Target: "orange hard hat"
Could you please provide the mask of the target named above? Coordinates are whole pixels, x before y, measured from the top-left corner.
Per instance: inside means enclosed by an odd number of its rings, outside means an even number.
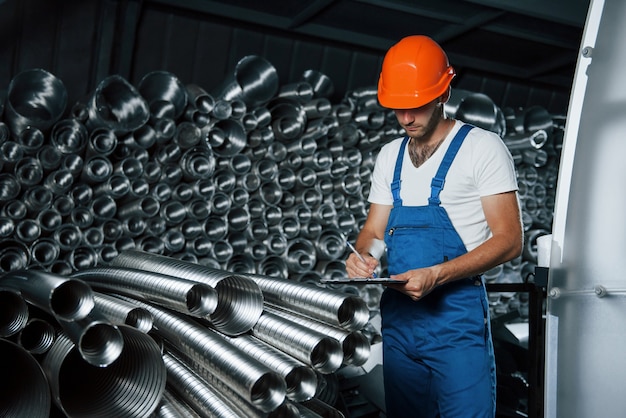
[[[383,107],[394,109],[408,109],[417,108],[429,103],[446,92],[455,73],[454,69],[450,65],[446,54],[436,42],[427,36],[419,35],[413,35],[402,39],[388,50],[383,61],[378,87],[378,100]]]

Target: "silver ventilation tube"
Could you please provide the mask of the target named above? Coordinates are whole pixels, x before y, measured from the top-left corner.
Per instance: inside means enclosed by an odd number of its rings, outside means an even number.
[[[335,372],[341,366],[343,359],[343,353],[341,345],[338,340],[269,312],[265,311],[253,329],[252,334],[259,339],[309,365],[321,373],[326,374]]]
[[[156,333],[181,353],[198,364],[213,376],[216,382],[221,382],[257,408],[267,412],[275,409],[284,400],[286,389],[286,384],[283,378],[258,361],[216,335],[198,322],[180,314],[176,314],[143,302],[120,296],[120,297],[146,309],[153,315]]]
[[[0,416],[13,417],[45,418],[50,416],[51,397],[46,376],[36,359],[22,347],[8,340],[0,339],[0,368],[2,372],[2,379],[0,379],[0,390],[2,394],[0,398]]]
[[[229,337],[220,333],[216,334],[224,338],[239,349],[260,361],[271,369],[275,371],[283,377],[287,385],[286,392],[287,398],[297,402],[311,399],[315,394],[317,383],[317,379],[316,374],[311,367],[267,343],[251,335],[242,335],[235,337]]]
[[[159,273],[120,267],[97,267],[73,273],[72,277],[83,280],[98,289],[125,294],[132,297],[150,301],[185,314],[202,318],[211,316],[217,307],[218,299],[215,289],[206,284],[196,282]]]
[[[18,333],[26,326],[29,316],[27,304],[19,292],[20,291],[1,288],[2,284],[0,281],[0,304],[3,313],[0,316],[0,338],[10,337]]]
[[[128,302],[107,294],[96,292],[94,294],[95,304],[95,308],[114,324],[119,325],[128,325],[142,332],[147,333],[152,330],[153,322],[153,316],[146,310],[136,306]]]
[[[269,303],[285,307],[289,309],[321,320],[349,330],[357,330],[363,328],[369,320],[369,311],[364,301],[359,297],[299,282],[255,274],[246,275],[256,282],[262,290],[265,300]]]
[[[118,359],[106,367],[97,367],[85,362],[70,339],[61,333],[41,363],[50,384],[53,400],[59,409],[68,416],[79,417],[110,416],[132,418],[150,416],[157,407],[166,384],[166,369],[162,359],[160,349],[151,337],[131,327],[122,325],[119,329],[124,341],[124,347]],[[124,376],[124,384],[120,384],[120,376]]]
[[[348,365],[360,366],[368,360],[370,353],[370,343],[364,334],[356,330],[348,331],[338,327],[334,327],[320,321],[317,321],[285,310],[275,306],[266,305],[263,309],[267,312],[303,326],[309,329],[314,330],[333,338],[340,342],[343,350],[343,364]]]
[[[249,331],[256,322],[262,311],[263,297],[261,291],[253,280],[243,276],[164,256],[134,251],[124,251],[111,261],[112,266],[117,266],[161,273],[211,285],[217,292],[218,301],[216,311],[210,315],[210,321],[220,331],[230,335],[237,335]]]
[[[85,282],[77,279],[71,279],[52,273],[35,270],[9,272],[0,278],[0,286],[19,291],[26,301],[38,307],[62,320],[69,321],[78,320],[86,317],[92,310],[94,306],[93,291]]]

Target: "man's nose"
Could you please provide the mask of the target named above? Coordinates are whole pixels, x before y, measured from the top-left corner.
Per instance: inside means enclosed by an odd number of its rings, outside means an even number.
[[[399,109],[401,110],[396,110],[396,116],[398,120],[400,123],[405,125],[411,123],[414,119],[410,111],[405,109]]]

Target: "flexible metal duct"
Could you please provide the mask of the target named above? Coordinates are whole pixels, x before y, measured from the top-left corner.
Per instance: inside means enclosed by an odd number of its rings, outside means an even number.
[[[115,267],[98,267],[75,272],[72,277],[83,280],[97,288],[124,294],[137,298],[147,300],[182,313],[197,317],[209,317],[216,309],[218,302],[218,296],[214,288],[206,284],[158,273],[129,268]]]
[[[45,138],[43,132],[39,129],[33,126],[28,125],[16,137],[16,141],[23,151],[24,155],[31,155],[36,154],[38,149],[44,144]]]
[[[67,105],[67,91],[62,81],[52,74],[42,69],[29,69],[21,72],[12,79],[9,85],[4,106],[4,119],[13,134],[17,137],[28,126],[45,131],[51,127],[63,114]]]
[[[283,377],[286,383],[286,397],[292,400],[298,402],[310,399],[315,395],[317,384],[317,377],[314,371],[310,367],[270,345],[251,335],[242,335],[235,337],[229,337],[218,332],[218,335],[224,338],[233,345],[269,367]]]
[[[241,59],[236,66],[232,78],[226,79],[214,96],[224,100],[231,100],[238,99],[243,100],[246,105],[251,108],[263,105],[275,96],[279,88],[277,72],[273,65],[263,58],[255,55],[249,55]]]
[[[25,300],[17,290],[6,289],[2,288],[2,282],[0,282],[0,337],[4,338],[12,336],[18,333],[26,326],[29,316],[28,307]]]
[[[238,410],[231,405],[211,384],[207,382],[183,361],[170,352],[163,353],[163,360],[167,369],[167,376],[168,384],[176,394],[180,398],[197,412],[203,416],[218,417],[230,417],[237,418],[241,416]],[[260,412],[255,415],[261,416]]]
[[[47,353],[55,341],[57,332],[54,325],[50,322],[46,320],[38,318],[31,318],[17,336],[17,343],[31,354],[42,354]]]
[[[315,398],[296,406],[300,412],[302,417],[311,417],[344,418],[344,415],[338,410],[325,403],[318,399]]]
[[[154,413],[154,418],[202,418],[191,407],[176,394],[172,393],[171,385],[167,385],[157,409]],[[168,371],[168,377],[170,377],[170,373]]]
[[[42,181],[43,175],[43,169],[40,162],[37,158],[33,157],[26,157],[17,162],[15,166],[15,176],[19,183],[23,186],[33,186],[37,184]]]
[[[212,110],[215,104],[215,98],[207,92],[200,86],[196,84],[188,84],[185,86],[187,94],[188,102],[191,106],[191,109],[195,110],[201,114],[209,114]]]
[[[107,294],[94,292],[95,308],[113,323],[119,325],[128,325],[142,332],[147,333],[152,330],[153,322],[152,315],[145,309],[138,307],[131,303]]]
[[[119,417],[148,417],[157,407],[166,383],[166,369],[161,356],[160,348],[151,337],[129,326],[122,325],[118,327],[124,339],[124,348],[116,361],[106,367],[96,367],[84,361],[77,351],[75,346],[67,336],[61,333],[41,363],[50,383],[53,400],[60,410],[68,416],[77,417],[112,416]],[[124,384],[120,384],[120,379],[123,375]]]
[[[88,107],[89,117],[85,125],[91,130],[100,127],[108,128],[112,130],[117,134],[124,134],[135,130],[142,126],[148,121],[150,114],[149,105],[133,85],[124,78],[118,75],[111,75],[102,80],[99,84],[88,102]]]
[[[313,317],[348,330],[357,330],[363,328],[369,319],[369,310],[361,298],[308,284],[274,277],[253,274],[247,275],[259,285],[267,302]]]
[[[45,418],[50,416],[51,397],[46,376],[36,359],[22,347],[8,340],[0,339],[0,368],[2,372],[2,379],[0,379],[0,390],[2,394],[0,398],[0,415],[6,417],[14,417]]]
[[[343,351],[343,364],[348,365],[360,366],[368,360],[370,353],[370,344],[366,337],[359,331],[350,331],[329,325],[320,321],[316,321],[307,317],[293,313],[279,307],[266,304],[263,311],[265,311],[326,335],[340,341]]]
[[[290,402],[284,401],[273,410],[266,412],[262,411],[251,404],[218,380],[206,369],[202,367],[199,363],[183,355],[180,355],[184,362],[204,381],[209,383],[212,387],[220,396],[226,404],[230,405],[232,410],[237,412],[238,416],[245,417],[288,418],[299,418],[297,410],[292,407]]]
[[[0,122],[0,144],[4,143],[5,142],[10,139],[10,135],[11,135],[9,127],[3,122]],[[4,103],[0,108],[3,112],[4,107]]]
[[[238,120],[227,118],[218,121],[211,127],[208,133],[211,148],[216,155],[224,157],[230,157],[235,155],[242,151],[247,142],[245,130],[242,124]],[[220,140],[211,142],[211,138],[216,135],[219,136]]]
[[[91,312],[94,306],[93,291],[86,283],[80,280],[67,278],[56,274],[35,270],[17,271],[8,273],[0,278],[0,286],[19,291],[26,301],[61,319],[68,321],[84,318]]]
[[[107,367],[117,360],[122,352],[124,346],[124,342],[122,334],[118,326],[109,321],[104,315],[94,308],[86,317],[69,321],[58,319],[58,322],[65,333],[75,345],[83,360],[92,365],[98,367]]]
[[[237,335],[250,330],[262,312],[263,296],[261,291],[256,283],[248,278],[226,272],[160,255],[144,253],[132,250],[122,252],[110,263],[114,266],[124,267],[156,272],[208,284],[217,291],[217,306],[214,313],[210,315],[211,323],[220,331],[230,335]]]
[[[51,144],[63,154],[82,154],[89,140],[89,133],[84,124],[75,119],[62,119],[53,125],[50,135]]]
[[[303,80],[307,82],[312,86],[315,98],[329,98],[334,92],[334,84],[332,80],[326,75],[316,70],[309,69],[305,70],[302,76]]]
[[[521,134],[512,134],[504,136],[503,139],[508,149],[512,152],[530,149],[539,149],[543,147],[548,140],[548,133],[544,130],[537,130],[532,132],[529,134],[525,133]]]
[[[481,93],[473,93],[463,98],[455,112],[455,118],[499,134],[504,135],[505,124],[500,123],[505,120],[503,115],[499,116],[500,110],[489,96]]]
[[[187,91],[177,77],[170,73],[165,71],[154,71],[144,75],[139,82],[137,88],[142,97],[147,101],[150,111],[153,117],[160,118],[167,117],[175,120],[179,118],[184,111],[187,104]]]
[[[277,140],[281,141],[288,142],[297,138],[305,131],[307,119],[306,114],[302,105],[295,101],[290,99],[275,99],[267,105],[272,117],[272,128]]]
[[[284,379],[256,360],[209,331],[206,327],[182,315],[169,312],[149,304],[130,298],[119,296],[148,310],[153,316],[157,334],[163,338],[183,354],[199,364],[241,397],[263,411],[271,411],[283,402],[286,391],[286,385]]]
[[[289,321],[284,318],[265,311],[261,316],[252,331],[253,335],[263,341],[287,353],[324,374],[333,373],[342,365],[343,354],[340,342],[333,338],[295,323]]]

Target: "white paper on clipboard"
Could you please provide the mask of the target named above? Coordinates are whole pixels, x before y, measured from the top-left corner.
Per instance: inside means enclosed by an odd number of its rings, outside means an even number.
[[[343,279],[321,279],[321,282],[327,284],[405,284],[408,280],[398,280],[390,278],[347,278]]]

